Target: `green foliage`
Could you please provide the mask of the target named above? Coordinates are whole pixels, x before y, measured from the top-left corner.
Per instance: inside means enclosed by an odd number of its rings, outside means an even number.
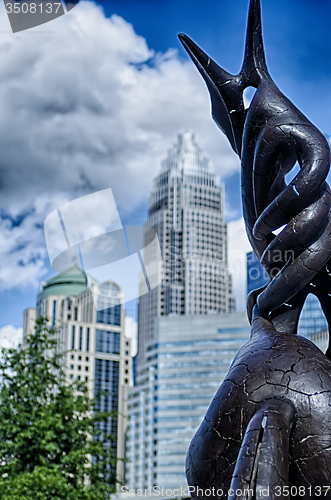
[[[96,401],[90,399],[86,384],[78,381],[68,384],[65,377],[63,355],[59,352],[55,329],[48,327],[46,319],[40,317],[36,322],[35,332],[28,337],[22,345],[15,349],[2,350],[2,357],[0,363],[0,500],[55,500],[59,499],[74,500],[105,500],[116,488],[116,476],[112,471],[116,470],[116,459],[111,448],[105,446],[105,442],[113,437],[97,430],[112,414],[94,412]]]

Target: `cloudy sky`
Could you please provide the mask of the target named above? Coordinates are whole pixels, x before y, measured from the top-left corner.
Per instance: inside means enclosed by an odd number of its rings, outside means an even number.
[[[200,76],[176,39],[179,32],[187,33],[212,57],[230,72],[238,73],[242,59],[248,0],[111,0],[98,3],[82,1],[71,12],[49,23],[25,32],[12,35],[3,4],[0,3],[0,307],[0,344],[7,345],[9,338],[19,338],[23,309],[34,305],[39,282],[53,274],[48,258],[43,229],[44,218],[60,206],[81,196],[107,188],[112,189],[123,224],[142,224],[146,218],[148,195],[162,160],[180,132],[188,129],[194,131],[198,143],[211,160],[225,187],[225,212],[229,225],[230,253],[239,309],[244,309],[244,251],[249,250],[241,218],[239,161],[211,119],[208,93]],[[262,4],[264,36],[269,70],[281,90],[325,133],[331,133],[331,77],[329,23],[331,16],[331,3],[327,0],[280,0],[273,2],[265,0]],[[129,329],[134,330],[134,321],[130,320]],[[134,313],[132,304],[128,311],[131,317]]]

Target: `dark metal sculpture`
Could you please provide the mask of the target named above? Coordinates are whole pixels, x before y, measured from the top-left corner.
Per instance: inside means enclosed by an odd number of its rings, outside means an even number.
[[[214,488],[212,496],[234,498],[289,498],[286,487],[292,487],[291,498],[318,498],[319,488],[326,487],[320,495],[331,499],[331,345],[325,355],[311,342],[295,335],[301,310],[308,292],[318,296],[330,327],[331,321],[331,225],[329,219],[331,196],[330,189],[325,181],[330,165],[330,151],[325,137],[280,91],[269,75],[263,49],[259,0],[251,0],[250,4],[244,62],[239,75],[231,75],[218,66],[187,35],[179,35],[180,39],[205,81],[211,97],[213,119],[228,138],[233,149],[241,157],[243,210],[247,233],[253,249],[270,275],[270,282],[265,288],[252,292],[248,299],[248,313],[252,326],[251,340],[239,351],[226,378],[215,397],[199,430],[191,444],[187,460],[188,483],[205,491]],[[244,109],[243,90],[251,86],[257,89],[248,109]],[[287,186],[284,178],[298,161],[301,170]],[[278,236],[272,232],[284,226]]]

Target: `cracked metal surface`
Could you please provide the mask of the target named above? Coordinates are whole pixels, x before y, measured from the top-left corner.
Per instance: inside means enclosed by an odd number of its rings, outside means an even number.
[[[227,376],[213,400],[202,424],[192,441],[187,457],[187,475],[189,484],[204,490],[211,488],[223,490],[222,498],[261,498],[261,489],[269,487],[268,499],[289,499],[283,490],[277,495],[275,487],[302,486],[301,493],[290,498],[319,498],[317,486],[331,486],[331,348],[324,354],[311,342],[296,335],[299,316],[308,293],[318,296],[330,328],[331,322],[331,229],[330,215],[331,191],[325,180],[330,168],[330,151],[325,137],[280,91],[269,74],[264,55],[259,0],[250,0],[245,54],[242,68],[238,75],[232,75],[221,68],[186,35],[178,36],[206,83],[211,97],[213,119],[228,138],[233,149],[241,158],[242,199],[246,230],[253,249],[270,276],[270,282],[265,288],[252,292],[248,298],[247,307],[252,329],[251,339],[238,353]],[[243,90],[251,85],[256,91],[248,109],[244,107]],[[287,186],[284,178],[298,162],[300,171]],[[234,491],[251,488],[254,493],[237,495]],[[321,495],[331,499],[331,487]],[[197,495],[195,490],[191,496],[203,498],[201,493]]]
[[[264,456],[260,455],[256,488],[270,486],[270,498],[284,498],[272,495],[276,485],[304,486],[307,493],[300,498],[316,498],[309,493],[309,486],[331,485],[331,362],[312,342],[299,336],[278,332],[268,319],[263,318],[256,306],[252,324],[252,337],[241,349],[236,356],[228,374],[216,394],[204,419],[189,448],[186,465],[189,484],[204,489],[222,487],[225,495],[230,487],[235,488],[248,488],[254,478],[252,467],[246,470],[247,478],[236,477],[235,466],[243,467],[239,452],[251,430],[248,425],[254,428],[254,417],[273,414],[266,424],[266,430],[273,435],[264,437]],[[256,431],[260,430],[260,423],[255,421]],[[253,458],[257,455],[254,446],[251,452]],[[324,497],[331,498],[331,491]],[[264,474],[263,467],[268,469]]]

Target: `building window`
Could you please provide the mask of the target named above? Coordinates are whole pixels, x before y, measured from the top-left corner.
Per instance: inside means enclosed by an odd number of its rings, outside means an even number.
[[[75,325],[73,325],[72,328],[72,343],[71,347],[73,351],[75,348]]]
[[[54,327],[56,320],[56,300],[54,300],[53,303],[53,321],[52,323]]]
[[[111,411],[116,412],[118,411],[119,376],[119,362],[112,360],[95,358],[95,394],[97,398],[96,407],[97,412]],[[111,434],[114,438],[107,443],[107,446],[111,447],[115,456],[117,452],[117,417],[113,416],[108,418],[107,422],[102,422],[98,424],[100,430],[105,434]],[[113,472],[116,472],[116,464],[115,464]]]
[[[74,309],[74,318],[76,322],[78,319],[78,309],[76,306]]]
[[[116,332],[101,330],[96,330],[96,352],[100,352],[112,354],[120,354],[120,332]]]
[[[120,326],[121,322],[121,306],[119,303],[118,305],[105,309],[97,311],[97,323],[107,324],[109,325]]]
[[[87,328],[86,339],[86,351],[89,352],[90,342],[90,328]]]
[[[83,329],[84,328],[80,327],[79,338],[79,348],[80,352],[82,350],[83,334]]]

